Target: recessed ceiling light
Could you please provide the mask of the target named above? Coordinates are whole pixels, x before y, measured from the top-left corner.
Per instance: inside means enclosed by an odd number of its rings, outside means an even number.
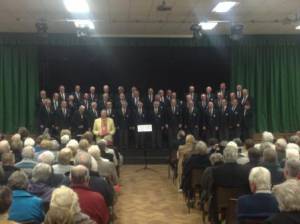
[[[73,20],[74,24],[76,28],[90,28],[88,29],[93,30],[95,29],[95,25],[94,25],[93,21],[89,20]]]
[[[300,25],[297,25],[299,26],[295,26],[297,27],[294,29],[299,30],[300,30]]]
[[[89,10],[90,12],[89,6],[86,0],[63,0],[65,7],[69,12],[74,13],[89,13]]]
[[[213,21],[209,21],[207,22],[200,22],[199,25],[204,30],[210,30],[214,29],[217,25],[218,23]]]
[[[225,1],[218,3],[213,9],[212,11],[215,12],[220,13],[224,13],[230,11],[234,6],[238,4],[238,2],[232,1]]]

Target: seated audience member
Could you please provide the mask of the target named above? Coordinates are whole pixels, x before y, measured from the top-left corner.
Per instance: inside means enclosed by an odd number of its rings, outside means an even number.
[[[299,145],[300,141],[300,137],[297,135],[292,135],[291,137],[290,135],[289,142],[289,143],[293,143]]]
[[[52,195],[49,209],[44,220],[44,224],[95,224],[95,222],[89,218],[89,216],[81,212],[77,194],[71,189],[65,186],[61,186],[53,191]]]
[[[273,143],[274,141],[274,135],[270,132],[265,131],[265,132],[262,133],[262,143],[268,142],[269,143]]]
[[[90,147],[90,145],[88,141],[89,140],[83,139],[82,138],[79,142],[79,149],[83,151],[87,152],[89,147]]]
[[[15,161],[14,154],[11,152],[5,152],[4,154],[3,152],[1,159],[2,157],[2,167],[4,172],[4,176],[0,184],[1,185],[6,185],[9,177],[14,171],[18,170],[19,169],[15,167]]]
[[[39,161],[37,162],[44,163],[45,163],[51,166],[54,163],[55,159],[55,155],[50,151],[45,151],[39,155],[37,160]]]
[[[193,149],[195,144],[195,140],[194,136],[189,134],[189,135],[186,136],[185,143],[184,145],[179,146],[177,153],[178,164],[177,168],[177,172],[178,176],[177,179],[177,183],[178,189],[180,189],[182,177],[183,167],[183,163],[187,156]]]
[[[209,160],[209,156],[207,147],[206,143],[202,141],[198,141],[196,144],[194,149],[189,159],[188,159],[184,162],[182,180],[182,185],[181,187],[184,193],[190,192],[189,191],[191,187],[190,184],[191,184],[192,172],[193,169],[203,169],[203,170],[207,167],[211,165]]]
[[[72,168],[70,176],[71,182],[71,188],[77,193],[79,200],[80,207],[83,213],[89,215],[92,220],[99,224],[107,224],[109,220],[109,211],[107,206],[103,197],[100,193],[92,191],[89,187],[89,170],[85,166],[79,165]]]
[[[94,136],[92,132],[88,131],[86,132],[82,135],[81,139],[86,139],[89,143],[90,145],[95,143],[94,140]]]
[[[3,224],[17,224],[17,223],[13,221],[9,221],[8,218],[8,212],[12,202],[12,193],[10,189],[8,187],[4,186],[0,186],[0,223]]]
[[[101,152],[98,146],[97,145],[93,145],[89,148],[88,152],[97,162],[99,175],[105,177],[111,181],[113,185],[117,185],[118,183],[118,178],[116,168],[112,162],[105,160],[104,161],[101,157]]]
[[[98,172],[94,173],[96,172],[91,171],[92,163],[92,157],[86,152],[81,151],[80,153],[79,151],[75,157],[74,165],[82,165],[86,167],[90,172],[89,173],[90,177],[89,180],[89,186],[91,190],[100,193],[104,198],[107,205],[107,206],[111,206],[113,205],[114,195],[114,191],[110,184],[106,182],[104,178],[99,176]]]
[[[22,159],[22,155],[21,155],[22,153],[23,143],[20,138],[19,140],[15,139],[17,140],[11,141],[11,150],[15,156],[15,161],[16,163],[21,161]]]
[[[280,212],[274,215],[268,219],[266,223],[271,224],[299,224],[300,222],[300,184],[298,180],[290,180],[278,185],[274,186],[272,191],[278,203]]]
[[[61,147],[66,147],[66,146],[70,140],[70,136],[68,135],[64,135],[60,137],[60,141]]]
[[[248,154],[249,162],[243,165],[243,169],[249,177],[250,170],[260,164],[262,155],[260,149],[253,147],[248,150]]]
[[[266,168],[270,171],[271,175],[272,185],[278,184],[283,182],[284,180],[283,172],[277,161],[277,155],[276,150],[270,147],[268,147],[264,149],[263,154],[263,161],[260,165]]]
[[[37,149],[37,147],[34,149],[36,149],[35,152],[35,158],[37,159],[39,156],[41,154],[46,151],[47,151],[51,150],[52,146],[52,142],[51,141],[47,139],[43,139]]]
[[[65,175],[66,173],[70,172],[70,171],[72,167],[71,162],[72,156],[73,158],[72,152],[70,148],[63,148],[58,154],[58,164],[53,165],[52,167],[55,174],[61,174]]]
[[[22,171],[16,171],[8,178],[8,187],[12,188],[13,193],[12,204],[9,210],[9,219],[18,222],[30,222],[28,221],[40,223],[44,220],[43,204],[42,199],[33,195],[26,191],[28,184],[28,179],[26,174]]]
[[[10,152],[10,145],[8,141],[6,140],[1,140],[0,143],[0,159],[3,159],[1,158],[3,153],[8,152]]]
[[[300,161],[292,159],[293,160],[287,160],[285,164],[284,171],[284,176],[286,180],[287,181],[293,179],[299,179],[300,175]]]
[[[249,177],[249,183],[252,195],[244,195],[239,198],[237,204],[237,211],[238,219],[241,220],[250,219],[248,220],[257,219],[261,219],[259,220],[265,219],[278,212],[279,212],[278,208],[278,204],[275,198],[271,192],[271,176],[270,171],[263,167],[256,167],[251,170]]]
[[[27,128],[25,127],[19,127],[18,132],[19,135],[20,133],[21,139],[23,141],[29,136],[29,132]]]
[[[286,157],[286,149],[287,143],[285,139],[284,138],[280,138],[278,139],[277,139],[275,143],[275,147],[277,152],[278,161],[282,168],[284,166],[284,162]]]
[[[28,188],[28,192],[41,198],[46,205],[50,202],[51,196],[53,189],[49,184],[52,173],[51,166],[45,163],[39,163],[33,168],[32,173],[32,178],[29,182]]]
[[[15,164],[15,168],[16,167],[22,170],[30,177],[31,177],[32,169],[36,166],[37,162],[34,159],[34,148],[31,146],[25,146],[22,152],[22,160],[19,162]]]
[[[35,146],[35,142],[33,138],[29,137],[27,137],[24,141],[24,147],[30,146],[33,147]]]
[[[10,140],[11,142],[16,141],[21,141],[21,135],[17,133],[13,135],[12,135]]]
[[[73,139],[72,139],[67,143],[66,147],[71,149],[73,154],[73,156],[74,158],[76,154],[79,149],[79,144],[77,140]]]
[[[101,154],[103,151],[103,157],[109,159],[116,167],[118,164],[118,162],[117,157],[115,152],[112,148],[108,148],[107,143],[107,141],[103,139],[98,142],[98,145],[101,151]],[[112,161],[111,159],[112,157]]]

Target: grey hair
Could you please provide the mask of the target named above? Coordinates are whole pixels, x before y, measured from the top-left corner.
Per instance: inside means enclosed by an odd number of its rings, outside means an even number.
[[[195,154],[205,155],[208,154],[208,151],[206,143],[202,141],[198,141],[195,146],[194,149]]]
[[[264,142],[260,144],[259,148],[262,153],[265,151],[263,150],[270,149],[276,150],[276,149],[275,145],[269,142]]]
[[[91,145],[88,150],[88,153],[95,158],[96,161],[99,161],[101,156],[101,152],[98,146],[99,145]]]
[[[225,163],[236,162],[238,158],[238,148],[232,145],[227,145],[224,150],[223,152],[224,160]]]
[[[50,165],[45,163],[39,163],[33,168],[32,173],[32,181],[35,182],[46,182],[50,177],[52,173],[52,170]]]
[[[263,152],[263,159],[264,161],[273,163],[277,161],[277,154],[276,150],[275,150],[272,148],[266,148]]]
[[[224,162],[224,159],[222,154],[220,153],[213,153],[209,158],[210,161],[212,165],[214,165],[218,162]]]
[[[8,179],[8,181],[7,185],[13,190],[15,189],[16,190],[20,189],[21,190],[26,190],[28,185],[28,178],[24,171],[16,171],[12,173]]]
[[[264,131],[262,134],[262,142],[266,142],[273,143],[274,141],[274,135],[270,132]]]
[[[52,165],[54,162],[55,158],[54,154],[50,151],[46,151],[42,153],[38,156],[38,162],[42,163],[46,163],[50,165]]]
[[[105,149],[107,146],[107,141],[104,139],[101,140],[97,143],[100,149],[101,150],[105,150]]]
[[[77,153],[74,160],[74,165],[81,165],[85,166],[88,170],[91,170],[92,166],[92,159],[91,155],[84,151],[81,151]]]
[[[300,137],[297,135],[292,135],[291,137],[290,135],[289,142],[289,143],[293,143],[298,144],[300,140]]]
[[[276,150],[281,151],[285,151],[287,145],[287,141],[283,138],[278,138],[280,139],[277,139],[275,144],[276,146]]]
[[[282,211],[288,212],[295,211],[300,211],[300,184],[298,180],[294,179],[290,179],[281,184],[273,186],[273,192],[277,200],[279,206],[279,210]]]
[[[34,157],[34,148],[31,146],[27,146],[23,148],[22,153],[22,158],[31,159],[35,158]]]
[[[270,190],[271,188],[271,175],[269,170],[263,167],[259,166],[251,169],[249,176],[249,183],[251,184],[255,184],[256,188],[256,190]]]
[[[287,178],[297,178],[300,172],[300,162],[299,160],[291,159],[292,160],[287,160],[285,164],[285,168],[284,168],[287,175]]]

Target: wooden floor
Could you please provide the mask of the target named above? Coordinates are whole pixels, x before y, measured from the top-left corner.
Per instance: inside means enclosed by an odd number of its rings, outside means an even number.
[[[115,209],[117,217],[115,224],[193,224],[201,224],[201,215],[200,211],[195,209],[189,214],[181,193],[178,193],[171,180],[167,178],[167,165],[149,165],[155,172],[148,170],[143,170],[136,172],[137,170],[142,168],[144,166],[136,165],[126,165],[121,168],[121,193],[116,204]]]

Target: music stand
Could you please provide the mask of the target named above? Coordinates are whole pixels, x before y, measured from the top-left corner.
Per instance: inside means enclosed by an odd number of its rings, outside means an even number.
[[[141,125],[137,125],[137,132],[140,133],[151,133],[152,131],[152,125],[150,124],[143,124]],[[158,172],[148,167],[148,156],[146,147],[143,147],[144,153],[144,167],[140,169],[136,170],[136,172],[139,172],[143,170],[150,170],[154,172]]]

